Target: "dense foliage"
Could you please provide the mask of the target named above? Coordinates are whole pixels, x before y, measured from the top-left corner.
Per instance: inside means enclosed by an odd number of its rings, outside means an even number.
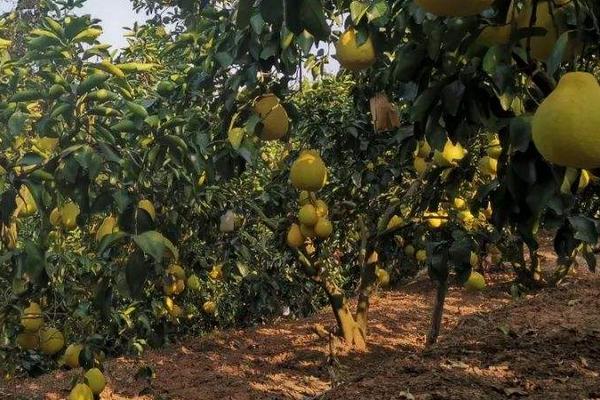
[[[25,45],[0,39],[0,139],[2,247],[0,272],[2,337],[2,368],[11,373],[17,366],[33,373],[57,361],[36,351],[16,351],[19,334],[23,334],[22,312],[32,301],[41,304],[45,324],[59,328],[68,343],[85,343],[80,362],[92,366],[100,351],[119,353],[164,344],[170,334],[259,322],[283,314],[303,315],[330,301],[343,337],[347,294],[359,293],[359,305],[353,321],[364,340],[369,297],[376,286],[411,276],[424,266],[439,288],[430,341],[437,337],[445,293],[450,281],[481,289],[485,284],[471,278],[483,259],[512,266],[519,277],[514,292],[561,280],[578,253],[595,266],[591,247],[598,241],[597,206],[593,170],[551,164],[542,157],[532,139],[532,116],[565,73],[575,70],[598,73],[600,11],[595,1],[494,1],[480,14],[445,18],[425,12],[426,1],[301,1],[243,0],[164,3],[134,0],[134,6],[154,15],[147,25],[132,27],[127,48],[117,53],[98,41],[102,23],[58,3],[42,3],[40,25],[28,32]],[[328,206],[335,230],[326,240],[309,240],[298,249],[286,247],[286,235],[302,199],[289,181],[290,164],[306,149],[316,149],[327,166],[327,183],[317,194]],[[275,94],[292,122],[289,134],[279,141],[266,141],[269,125],[257,106],[265,94]],[[536,256],[540,228],[552,232],[560,264],[554,276],[543,276]],[[17,38],[14,31],[26,29],[9,13],[0,22],[0,37]],[[343,64],[336,77],[323,73],[334,56]],[[343,47],[347,40],[366,51],[355,54]],[[25,48],[24,54],[14,57],[15,48]]]

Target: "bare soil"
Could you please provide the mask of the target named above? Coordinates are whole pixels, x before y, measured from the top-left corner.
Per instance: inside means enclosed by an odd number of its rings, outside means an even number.
[[[496,274],[488,289],[481,293],[467,293],[459,288],[451,289],[447,299],[441,335],[438,344],[429,349],[424,348],[434,295],[434,287],[425,280],[391,291],[380,292],[373,301],[368,350],[364,353],[357,353],[336,345],[334,357],[330,357],[329,341],[315,334],[314,324],[332,325],[334,319],[328,309],[304,320],[280,322],[247,330],[217,332],[201,338],[185,338],[179,343],[157,351],[149,351],[140,357],[122,357],[108,361],[105,366],[108,383],[101,400],[308,399],[513,399],[600,399],[600,277],[581,271],[577,276],[569,278],[557,288],[547,289],[514,301],[509,294],[510,274]],[[67,398],[72,377],[82,371],[59,371],[37,378],[0,383],[0,400],[54,400]],[[154,379],[136,378],[140,369],[153,371]]]

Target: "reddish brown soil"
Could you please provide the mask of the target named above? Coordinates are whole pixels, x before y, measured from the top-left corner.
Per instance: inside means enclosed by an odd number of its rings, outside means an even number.
[[[600,399],[600,278],[583,272],[576,278],[570,278],[558,288],[545,290],[514,302],[508,294],[508,276],[502,276],[484,293],[472,294],[453,288],[448,295],[443,330],[438,344],[424,351],[424,335],[428,327],[434,288],[427,282],[421,282],[392,291],[380,293],[374,301],[368,351],[362,354],[338,348],[335,362],[327,362],[328,342],[312,332],[315,322],[331,326],[332,318],[327,309],[308,319],[280,323],[248,330],[220,332],[201,338],[191,338],[159,351],[150,351],[138,358],[124,357],[108,361],[105,366],[109,384],[101,396],[102,400],[299,399],[315,398],[334,399],[501,399],[525,397],[529,399]],[[78,371],[59,371],[39,378],[0,384],[0,400],[61,399],[67,396],[71,378]],[[135,378],[136,373],[143,367],[150,367],[156,376],[150,381]]]

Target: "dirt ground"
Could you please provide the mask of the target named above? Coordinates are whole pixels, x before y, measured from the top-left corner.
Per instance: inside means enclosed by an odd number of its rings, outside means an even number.
[[[101,400],[308,399],[507,399],[516,398],[539,399],[600,399],[600,277],[581,271],[576,277],[570,277],[558,288],[544,290],[514,302],[508,293],[510,276],[501,273],[485,292],[472,294],[458,288],[452,289],[448,296],[442,333],[437,345],[425,350],[424,345],[434,294],[433,287],[426,281],[378,294],[374,301],[368,352],[357,353],[338,348],[335,358],[328,361],[328,341],[317,336],[313,329],[315,322],[328,326],[333,323],[331,314],[326,310],[310,318],[237,331],[218,332],[202,338],[188,338],[180,343],[158,351],[150,351],[138,358],[123,357],[106,362],[107,387],[101,396]],[[71,378],[78,371],[60,371],[35,379],[0,384],[0,400],[62,399],[67,397]],[[136,378],[137,372],[152,370],[154,379]]]

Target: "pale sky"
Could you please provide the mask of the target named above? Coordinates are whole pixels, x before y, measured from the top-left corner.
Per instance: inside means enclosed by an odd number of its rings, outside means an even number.
[[[137,14],[133,11],[131,2],[128,0],[87,0],[84,6],[77,11],[81,14],[90,14],[91,16],[102,20],[103,35],[100,37],[100,41],[111,44],[116,48],[121,48],[126,46],[126,41],[123,36],[125,32],[123,27],[131,27],[136,22],[143,23],[146,19],[144,12]]]

